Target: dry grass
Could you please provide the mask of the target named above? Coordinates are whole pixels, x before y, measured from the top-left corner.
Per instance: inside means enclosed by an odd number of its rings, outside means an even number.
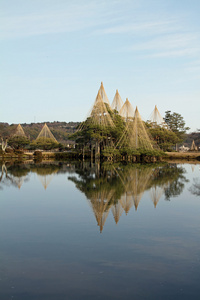
[[[166,152],[167,156],[167,159],[185,160],[200,160],[200,152]]]

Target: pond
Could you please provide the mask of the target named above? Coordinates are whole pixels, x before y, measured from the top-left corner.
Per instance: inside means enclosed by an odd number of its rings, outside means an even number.
[[[35,163],[27,161],[26,163],[15,163],[7,162],[1,165],[0,182],[0,299],[34,300],[87,299],[177,299],[199,299],[200,291],[199,281],[200,277],[200,164],[178,164],[172,163],[145,165],[100,165],[87,162],[47,162]]]

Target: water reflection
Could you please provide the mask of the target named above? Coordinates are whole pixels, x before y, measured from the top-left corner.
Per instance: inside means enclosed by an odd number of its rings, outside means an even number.
[[[34,172],[37,173],[45,189],[46,189],[53,175],[52,174],[56,173],[59,169],[58,165],[52,164],[41,163],[39,164],[34,164],[33,161],[27,161],[22,163],[8,162],[4,162],[1,167],[0,188],[2,189],[4,185],[7,186],[14,186],[20,189],[23,183],[28,182],[30,179],[30,172]]]
[[[29,180],[28,176],[29,170],[25,168],[20,166],[15,166],[11,171],[10,168],[8,172],[6,163],[3,163],[1,167],[1,172],[0,183],[1,183],[0,187],[2,190],[2,185],[8,186],[12,185],[20,189],[23,183]]]
[[[101,233],[110,211],[111,211],[117,225],[123,212],[127,215],[133,206],[137,212],[137,210],[145,192],[148,191],[148,196],[152,201],[155,209],[162,196],[166,201],[181,194],[187,181],[185,174],[185,170],[182,166],[174,164],[152,165],[124,165],[92,164],[89,162],[65,163],[57,162],[48,162],[35,163],[26,161],[26,163],[17,164],[9,162],[2,164],[2,171],[0,179],[0,183],[1,189],[4,185],[8,186],[12,185],[20,189],[22,184],[30,180],[30,173],[36,173],[45,190],[47,189],[52,180],[55,175],[69,173],[68,180],[74,182],[77,189],[84,193],[93,212]],[[193,187],[189,190],[193,193],[199,195],[200,185],[198,181],[194,181]]]
[[[199,295],[200,258],[199,253],[200,244],[199,239],[199,230],[200,226],[199,215],[200,205],[198,198],[189,193],[188,189],[192,186],[191,193],[199,192],[200,183],[198,178],[199,164],[192,175],[191,165],[164,164],[160,165],[95,165],[80,162],[74,163],[51,162],[35,163],[31,162],[23,163],[6,162],[0,166],[0,184],[5,191],[0,191],[0,223],[1,262],[0,275],[0,299],[35,299],[39,300],[52,299],[142,299],[198,299]],[[24,181],[18,191],[18,179]],[[192,181],[187,184],[186,176]],[[39,178],[43,180],[45,191]],[[96,234],[100,229],[104,234]],[[87,207],[88,202],[92,210]],[[116,229],[115,222],[119,224]],[[172,201],[176,197],[177,201]],[[180,197],[176,196],[181,193]]]
[[[184,185],[187,181],[184,175],[185,169],[182,167],[175,164],[157,166],[151,165],[120,165],[116,166],[112,165],[97,165],[94,167],[88,163],[84,163],[81,168],[75,170],[78,176],[69,176],[68,179],[74,182],[78,189],[85,194],[94,213],[97,223],[100,228],[100,233],[102,231],[110,210],[111,210],[116,223],[118,223],[123,211],[127,214],[133,206],[137,209],[145,191],[149,191],[150,196],[155,208],[163,194],[166,200],[170,200],[171,197],[174,197],[182,193]]]
[[[191,187],[190,186],[189,190],[193,195],[200,196],[200,178],[193,178],[193,183]]]

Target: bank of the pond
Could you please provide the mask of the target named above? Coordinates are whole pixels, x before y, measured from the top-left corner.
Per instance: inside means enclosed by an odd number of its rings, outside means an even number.
[[[200,152],[166,152],[166,158],[172,160],[176,159],[179,160],[185,160],[189,161],[196,160],[200,161]]]
[[[147,153],[143,153],[129,154],[122,154],[119,156],[109,155],[101,157],[102,160],[111,162],[114,161],[140,162],[145,162],[152,163],[160,161],[170,160],[191,161],[196,161],[194,160],[200,161],[200,152],[175,152],[157,153],[159,154],[153,153]],[[15,159],[27,160],[32,159],[42,159],[67,160],[71,159],[76,160],[91,159],[91,156],[88,152],[84,154],[73,151],[60,152],[46,151],[19,151],[21,152],[16,152],[0,154],[0,160]]]

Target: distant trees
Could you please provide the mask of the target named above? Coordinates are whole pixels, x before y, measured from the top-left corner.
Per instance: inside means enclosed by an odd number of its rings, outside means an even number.
[[[35,140],[30,143],[30,149],[33,150],[38,149],[49,150],[61,147],[62,145],[57,142],[56,142],[50,138],[45,138],[41,137]]]
[[[109,125],[105,125],[98,124],[98,122],[95,123],[91,117],[87,118],[87,120],[82,123],[76,133],[70,136],[69,138],[76,141],[76,143],[80,149],[84,149],[83,148],[91,150],[94,146],[96,155],[100,155],[100,151],[101,151],[108,147],[113,147],[114,149],[114,146],[119,139],[123,133],[125,128],[125,123],[123,119],[115,110],[115,112],[111,111],[108,107],[108,112],[113,122],[113,126]],[[101,117],[99,114],[99,118]]]
[[[28,144],[29,146],[30,141],[27,137],[23,136],[14,136],[10,138],[9,137],[8,144],[8,145],[12,147],[14,149],[24,149]]]
[[[179,139],[179,142],[182,142],[184,139],[186,131],[190,129],[190,128],[185,126],[185,122],[183,118],[180,114],[173,112],[172,114],[169,110],[165,112],[165,121],[170,129],[176,134]]]
[[[179,142],[179,137],[172,131],[161,127],[157,125],[158,126],[153,125],[155,126],[151,127],[148,125],[149,127],[149,131],[153,139],[157,144],[163,151],[170,151],[173,145],[174,145]]]

